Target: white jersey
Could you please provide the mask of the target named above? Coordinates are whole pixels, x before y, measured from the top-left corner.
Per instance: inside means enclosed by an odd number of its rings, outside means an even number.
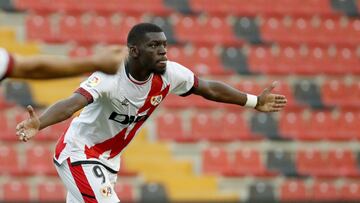
[[[191,71],[178,63],[167,61],[166,71],[163,75],[157,74],[152,74],[147,81],[140,82],[135,80],[127,72],[123,64],[121,64],[119,73],[115,75],[107,75],[103,73],[97,72],[92,75],[80,85],[80,87],[76,92],[81,94],[87,98],[89,103],[83,110],[79,116],[73,119],[66,133],[60,138],[55,151],[55,161],[60,164],[69,157],[72,164],[82,164],[98,162],[114,172],[118,171],[120,167],[120,154],[133,138],[146,120],[159,105],[169,92],[179,95],[186,95],[191,93],[193,87],[198,85],[197,79]]]
[[[12,57],[5,49],[1,48],[0,49],[0,81],[6,78],[7,75],[9,75],[13,68],[14,62],[14,61]]]

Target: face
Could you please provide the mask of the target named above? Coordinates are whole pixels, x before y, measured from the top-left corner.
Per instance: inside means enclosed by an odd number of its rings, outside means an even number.
[[[148,71],[154,73],[161,74],[165,73],[166,67],[167,57],[166,55],[167,51],[166,46],[167,48],[167,40],[165,34],[162,32],[151,32],[146,34],[144,39],[142,43],[141,44],[137,46],[139,51],[138,59],[143,68],[150,70]]]

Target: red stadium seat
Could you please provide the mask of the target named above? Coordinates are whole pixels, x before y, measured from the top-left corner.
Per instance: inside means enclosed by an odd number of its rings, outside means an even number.
[[[3,196],[2,200],[5,202],[31,202],[30,189],[29,185],[24,181],[22,180],[16,180],[12,179],[2,185],[3,195]]]
[[[230,162],[228,154],[223,148],[217,147],[212,147],[205,149],[202,153],[202,169],[203,173],[208,174],[213,174],[220,175],[224,174],[228,171],[230,170]]]
[[[220,120],[221,120],[221,124],[222,128],[221,137],[217,138],[220,139],[220,138],[225,141],[246,140],[252,140],[261,139],[262,137],[257,136],[252,133],[249,125],[247,121],[242,117],[241,112],[230,112],[232,113],[227,113],[223,115],[222,116]]]
[[[69,51],[68,55],[71,57],[82,57],[89,56],[93,54],[93,51],[91,47],[85,46],[76,46],[74,47]]]
[[[360,114],[355,112],[357,111],[341,111],[338,120],[338,127],[337,132],[339,136],[340,137],[344,137],[349,139],[352,138],[360,139],[360,133],[358,129],[358,127],[360,124],[360,117],[357,115]]]
[[[121,202],[135,202],[135,192],[133,186],[132,186],[129,184],[121,182],[122,183],[116,183],[115,188],[115,192],[117,193],[118,197],[119,198]]]
[[[236,150],[235,153],[235,157],[234,161],[231,166],[231,170],[230,172],[225,174],[225,175],[232,176],[246,176],[250,175],[255,176],[270,176],[275,175],[275,174],[268,172],[263,162],[262,161],[259,151],[248,149],[244,149],[240,150]]]
[[[356,158],[353,152],[349,150],[346,150],[339,149],[335,150],[330,150],[328,154],[329,166],[330,167],[328,170],[333,173],[334,176],[360,176],[360,171],[357,167],[357,163]]]
[[[51,181],[47,180],[47,181],[39,183],[36,188],[37,188],[37,192],[38,196],[37,199],[41,202],[64,202],[66,198],[66,190],[62,182],[58,181]]]
[[[345,84],[342,81],[334,79],[334,80],[327,81],[323,84],[322,89],[322,97],[325,104],[332,106],[339,106],[337,105],[343,106],[347,106],[351,104],[351,96],[353,93],[353,89],[351,89]]]
[[[336,131],[337,127],[337,120],[335,120],[331,114],[331,112],[317,111],[313,111],[310,116],[308,123],[309,124],[307,128],[307,130],[302,132],[302,137],[307,140],[315,140],[328,139],[326,138],[332,139],[337,137],[338,133]]]
[[[9,118],[8,117],[6,113],[4,112],[5,113],[0,113],[0,121],[1,119],[0,126],[1,131],[0,134],[0,140],[5,141],[18,141],[18,137],[16,135],[16,130],[15,132],[16,125],[17,123]]]
[[[339,199],[340,197],[338,192],[337,189],[334,184],[328,182],[322,181],[315,181],[312,186],[311,188],[313,192],[312,196],[312,200],[319,201],[339,201]]]
[[[56,37],[49,20],[49,16],[35,15],[28,15],[26,18],[26,29],[27,39],[30,40],[37,40],[41,41],[50,42],[56,41]],[[40,30],[42,31],[40,33],[39,29]]]
[[[59,35],[59,40],[63,42],[72,41],[76,42],[80,44],[89,44],[91,41],[89,34],[88,34],[92,28],[88,25],[84,24],[81,16],[71,15],[62,15],[59,21],[59,30],[58,37]]]
[[[180,140],[185,137],[185,132],[183,126],[183,122],[181,117],[175,113],[168,113],[161,115],[156,118],[157,135],[160,140]]]
[[[39,145],[34,145],[32,146],[28,146],[25,152],[25,162],[26,170],[29,174],[42,175],[56,175],[57,173],[55,168],[53,164],[53,152],[47,147],[49,146]]]
[[[297,152],[296,157],[296,162],[297,168],[299,173],[303,175],[322,176],[329,176],[329,173],[331,173],[328,169],[329,165],[328,160],[325,158],[323,153],[318,150],[301,150]]]
[[[304,182],[303,181],[295,180],[287,180],[281,184],[280,191],[280,200],[286,202],[304,201],[305,202],[309,200],[310,198],[310,193],[307,189]]]
[[[201,140],[215,140],[215,141],[222,136],[221,133],[222,133],[221,128],[222,130],[221,122],[220,124],[219,119],[215,119],[211,114],[207,113],[196,113],[191,119],[191,135],[195,138]]]
[[[344,184],[340,189],[340,199],[344,201],[353,201],[355,202],[359,200],[360,198],[360,183],[344,183]]]
[[[20,166],[19,154],[14,145],[7,145],[1,144],[0,147],[0,173],[3,175],[21,175],[23,171],[21,165]]]
[[[219,56],[216,52],[215,48],[209,47],[170,47],[167,54],[170,59],[177,62],[186,67],[190,69],[197,75],[228,75],[232,73],[230,70],[226,70],[223,66],[220,60]]]
[[[302,136],[303,130],[307,124],[303,118],[302,112],[300,111],[290,111],[286,112],[286,111],[281,114],[279,122],[279,129],[281,134],[284,138],[293,139],[302,139]]]
[[[186,16],[187,17],[178,16],[177,22],[174,27],[176,35],[178,40],[182,42],[192,42],[196,44],[209,45],[219,44],[228,45],[241,44],[240,40],[236,39],[231,26],[226,22],[226,19],[219,17],[197,18]]]

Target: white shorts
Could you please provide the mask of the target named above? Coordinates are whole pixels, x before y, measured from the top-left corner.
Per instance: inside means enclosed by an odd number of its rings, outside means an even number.
[[[114,188],[117,178],[117,174],[112,173],[108,171],[105,167],[100,164],[93,163],[89,163],[77,165],[71,165],[69,158],[60,165],[55,163],[56,169],[68,192],[67,193],[66,203],[116,203],[120,202],[120,201],[115,192]]]

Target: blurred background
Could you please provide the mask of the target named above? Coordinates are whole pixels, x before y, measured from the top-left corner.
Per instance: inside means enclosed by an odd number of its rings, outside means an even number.
[[[73,57],[79,57],[92,54],[100,47],[110,44],[124,44],[129,30],[134,24],[141,22],[152,22],[162,27],[169,41],[168,57],[186,66],[202,77],[223,81],[245,92],[259,94],[264,87],[277,79],[280,83],[275,92],[286,95],[289,102],[284,112],[265,114],[232,105],[217,104],[195,96],[183,98],[171,95],[155,113],[124,153],[116,191],[122,202],[342,202],[350,201],[360,202],[360,41],[360,0],[122,0],[0,0],[0,47],[4,47],[12,52],[25,55],[44,54],[57,54]],[[84,77],[62,80],[32,81],[8,80],[1,84],[0,118],[0,201],[27,202],[65,202],[65,190],[56,173],[52,163],[52,156],[55,143],[70,121],[49,127],[28,143],[19,143],[14,133],[15,124],[28,116],[22,106],[29,104],[37,106],[39,110],[60,99],[72,94]]]

